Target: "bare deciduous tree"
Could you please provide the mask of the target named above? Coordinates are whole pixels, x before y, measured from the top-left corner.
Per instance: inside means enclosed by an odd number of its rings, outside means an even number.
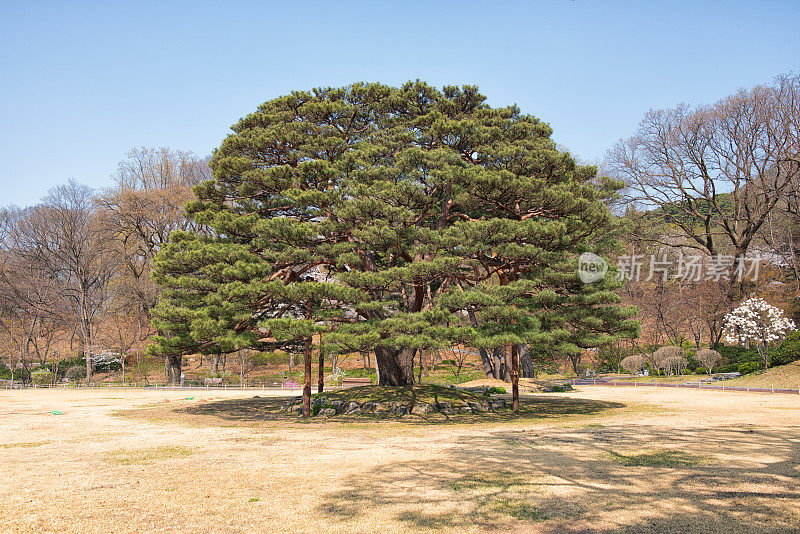
[[[659,208],[677,234],[673,236],[661,236],[657,241],[665,245],[694,247],[716,258],[726,253],[733,256],[729,271],[735,274],[761,227],[800,174],[800,121],[798,115],[800,76],[782,76],[772,84],[740,91],[713,104],[692,109],[685,105],[669,110],[650,111],[645,116],[635,137],[617,143],[609,153],[606,167],[626,182],[626,200],[646,209]],[[737,276],[730,276],[728,287],[729,302],[735,298]]]
[[[710,375],[713,367],[717,365],[722,358],[721,354],[715,350],[703,349],[696,352],[694,358],[696,361],[708,370],[708,374]]]
[[[664,371],[665,375],[670,374],[680,374],[686,367],[687,361],[684,355],[684,351],[681,347],[673,346],[665,346],[656,350],[652,355],[650,359],[650,363],[655,369]]]
[[[142,148],[130,152],[126,161],[120,164],[115,176],[116,187],[105,191],[96,198],[103,230],[110,238],[118,267],[114,279],[114,301],[117,308],[131,310],[143,317],[145,323],[149,322],[151,309],[155,304],[158,292],[151,278],[152,262],[156,253],[168,240],[172,231],[196,229],[196,225],[184,216],[183,205],[194,197],[191,187],[211,177],[207,162],[190,153],[165,149]],[[174,382],[180,373],[180,361],[177,366],[167,367],[168,379]]]
[[[627,371],[632,374],[641,372],[646,362],[646,357],[641,354],[633,354],[635,355],[628,356],[624,358],[620,361],[620,366]]]
[[[34,207],[20,223],[19,253],[21,260],[35,266],[46,279],[55,281],[60,295],[67,303],[72,312],[73,320],[86,361],[87,384],[94,369],[87,348],[92,345],[94,333],[108,295],[108,283],[113,273],[109,240],[99,229],[92,201],[92,189],[70,180],[66,185],[56,187],[51,190],[40,205]]]

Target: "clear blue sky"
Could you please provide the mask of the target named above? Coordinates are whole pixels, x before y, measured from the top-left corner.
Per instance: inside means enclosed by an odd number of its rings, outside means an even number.
[[[645,111],[685,103],[709,103],[738,89],[769,81],[777,74],[800,70],[799,1],[652,2],[568,1],[529,2],[407,1],[249,2],[0,1],[0,204],[33,204],[51,187],[71,177],[95,187],[107,187],[117,164],[133,146],[166,146],[208,156],[226,135],[230,125],[264,101],[295,89],[371,80],[394,84],[417,78],[436,84],[478,84],[493,106],[513,104],[553,125],[556,140],[585,161],[599,160],[616,139],[630,135]]]

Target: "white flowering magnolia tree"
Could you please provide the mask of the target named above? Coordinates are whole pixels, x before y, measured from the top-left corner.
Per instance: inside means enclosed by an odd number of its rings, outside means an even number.
[[[755,345],[758,349],[760,357],[764,360],[765,369],[769,364],[768,346],[783,339],[789,331],[796,330],[796,326],[792,320],[785,317],[783,311],[759,298],[750,298],[724,317],[723,327],[725,332],[725,338],[728,343],[734,343],[747,346]]]

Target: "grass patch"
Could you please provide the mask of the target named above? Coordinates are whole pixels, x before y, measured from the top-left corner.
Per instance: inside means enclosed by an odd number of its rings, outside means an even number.
[[[106,457],[107,461],[120,465],[144,465],[163,460],[187,457],[194,453],[192,449],[180,446],[161,446],[147,449],[129,450],[122,450],[109,453]]]
[[[29,448],[36,447],[49,444],[53,442],[51,439],[46,441],[24,442],[0,444],[0,449],[15,448],[17,447],[22,448]]]
[[[705,458],[685,452],[674,450],[661,450],[627,455],[614,452],[609,453],[614,461],[623,465],[629,466],[646,467],[683,467],[700,465],[705,462]]]
[[[521,475],[517,475],[509,473],[483,473],[464,477],[452,483],[451,490],[458,492],[482,492],[485,490],[503,490],[505,491],[514,486],[523,486],[531,483]]]
[[[504,500],[495,504],[493,508],[498,513],[523,521],[530,521],[537,522],[550,519],[536,507],[529,503],[519,500]]]

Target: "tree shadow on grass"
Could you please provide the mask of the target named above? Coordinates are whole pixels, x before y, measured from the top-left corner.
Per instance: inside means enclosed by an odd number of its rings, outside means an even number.
[[[535,528],[545,532],[597,531],[632,532],[800,532],[800,442],[796,429],[751,432],[725,428],[703,428],[671,430],[650,426],[610,426],[551,430],[502,430],[479,435],[458,436],[456,443],[437,457],[390,463],[346,479],[344,488],[322,495],[319,510],[333,521],[355,521],[367,514],[381,514],[392,518],[409,530],[436,528],[456,531]]]
[[[173,415],[204,416],[230,422],[253,424],[269,422],[287,422],[328,424],[360,422],[369,423],[393,422],[414,425],[431,425],[453,423],[470,424],[483,423],[511,422],[516,421],[594,415],[610,409],[625,407],[621,403],[605,401],[560,397],[531,396],[522,399],[518,415],[509,409],[500,409],[482,413],[446,415],[441,413],[423,414],[410,414],[402,416],[385,413],[371,413],[354,415],[320,416],[303,418],[296,413],[287,413],[283,409],[293,397],[270,397],[224,400],[202,403],[197,405],[171,410]],[[411,402],[415,402],[412,395]]]

